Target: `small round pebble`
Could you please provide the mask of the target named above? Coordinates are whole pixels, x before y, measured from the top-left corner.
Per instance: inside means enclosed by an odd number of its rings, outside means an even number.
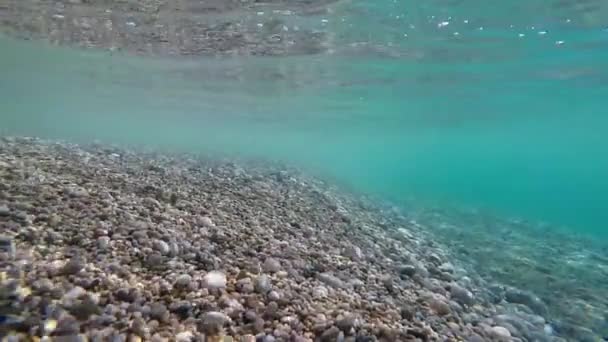
[[[97,239],[97,245],[100,250],[104,250],[108,249],[110,242],[110,238],[106,236],[102,236]]]
[[[328,289],[322,286],[318,286],[313,289],[312,294],[314,298],[323,298],[327,297],[329,293]]]
[[[404,265],[399,268],[399,273],[402,278],[407,277],[411,277],[415,275],[416,271],[416,267],[412,265]]]
[[[276,291],[270,291],[268,294],[268,299],[271,301],[277,301],[281,298],[279,293]]]
[[[271,273],[275,273],[281,271],[281,265],[279,261],[277,259],[273,258],[267,258],[264,262],[262,268],[264,272]]]
[[[205,217],[200,218],[200,224],[204,226],[202,227],[206,227],[209,228],[214,226],[214,224],[211,218],[205,216]]]
[[[217,271],[213,271],[206,274],[203,279],[204,286],[210,289],[221,289],[226,287],[227,283],[226,275],[224,273]]]
[[[495,326],[490,329],[490,335],[497,340],[506,342],[510,341],[511,337],[509,330],[503,327],[499,326]]]
[[[183,331],[185,332],[181,332],[176,335],[175,336],[176,342],[190,342],[194,338],[194,334],[192,332],[188,331]]]
[[[322,273],[318,275],[319,280],[328,285],[332,287],[339,288],[344,288],[345,286],[344,282],[330,273]]]
[[[205,313],[201,321],[200,331],[201,331],[206,335],[211,336],[215,336],[221,333],[223,329],[223,326],[230,320],[227,316],[220,312],[213,311]]]
[[[474,297],[472,293],[468,290],[456,284],[453,284],[450,288],[450,294],[452,299],[461,304],[468,305],[472,305],[474,302]]]
[[[269,277],[266,275],[261,275],[256,278],[255,287],[255,291],[261,294],[265,294],[272,290],[272,286],[271,281]]]
[[[159,240],[155,240],[153,244],[154,249],[161,253],[163,255],[167,255],[171,252],[170,247],[165,241]]]
[[[72,275],[76,274],[82,270],[85,266],[84,262],[81,258],[77,257],[73,257],[64,265],[61,271],[62,274],[67,275]]]
[[[8,206],[4,205],[0,205],[0,216],[9,216],[10,214],[10,210],[9,210]]]
[[[175,282],[175,285],[182,288],[187,287],[191,284],[192,280],[192,278],[190,275],[186,274],[179,275]]]
[[[237,291],[244,294],[251,293],[255,291],[255,288],[251,278],[244,278],[239,280],[238,279],[236,286]]]
[[[363,254],[360,248],[356,246],[352,246],[347,247],[345,251],[346,256],[347,256],[354,260],[359,260],[363,259]]]
[[[438,315],[443,316],[448,315],[451,311],[449,304],[445,302],[438,299],[432,298],[434,299],[431,299],[429,304],[432,310],[434,310]]]

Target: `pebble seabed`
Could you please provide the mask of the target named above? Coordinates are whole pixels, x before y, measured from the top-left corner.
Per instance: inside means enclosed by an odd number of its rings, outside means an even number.
[[[0,141],[0,325],[0,335],[9,341],[28,340],[77,341],[358,341],[597,341],[591,334],[587,340],[558,335],[547,320],[545,303],[531,293],[513,288],[501,288],[506,299],[496,301],[497,285],[490,286],[470,277],[446,249],[432,239],[429,232],[392,209],[383,208],[363,198],[341,192],[331,186],[283,166],[266,163],[228,161],[190,156],[131,150],[96,144],[84,146],[35,139],[6,137]]]

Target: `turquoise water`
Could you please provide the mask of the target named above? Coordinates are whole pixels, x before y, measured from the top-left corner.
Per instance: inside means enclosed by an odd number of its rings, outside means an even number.
[[[471,1],[425,1],[424,5],[395,1],[356,1],[338,3],[322,22],[316,17],[318,29],[330,32],[333,38],[330,52],[312,56],[226,59],[137,57],[106,52],[53,47],[45,43],[0,38],[0,129],[2,134],[23,134],[84,141],[100,139],[105,141],[286,160],[364,192],[377,194],[395,201],[482,208],[508,215],[547,222],[597,236],[606,236],[608,180],[606,99],[608,95],[608,36],[605,4],[592,2],[578,3],[540,1],[500,4]]]

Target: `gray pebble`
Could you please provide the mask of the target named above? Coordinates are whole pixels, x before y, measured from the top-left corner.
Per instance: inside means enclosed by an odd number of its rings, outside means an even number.
[[[267,335],[261,340],[264,342],[275,342],[276,338],[272,335]]]
[[[199,223],[204,227],[211,228],[209,227],[214,227],[214,224],[212,220],[208,217],[202,217],[199,219]]]
[[[277,318],[278,308],[279,310],[278,304],[275,302],[270,302],[266,307],[266,309],[264,315],[268,318],[274,319]]]
[[[190,275],[186,274],[179,275],[175,282],[175,285],[182,288],[188,287],[191,283],[192,282],[192,278]]]
[[[267,275],[261,275],[256,278],[255,287],[255,291],[261,294],[265,294],[271,291],[272,287],[271,280]]]
[[[416,267],[412,265],[404,265],[399,268],[399,273],[402,278],[407,277],[412,277],[416,272]]]
[[[164,263],[164,259],[162,255],[158,253],[154,253],[149,255],[148,255],[145,261],[147,267],[151,269],[157,269],[163,267]]]
[[[200,331],[209,336],[214,336],[219,335],[223,330],[223,326],[230,320],[227,316],[220,312],[213,311],[205,313],[201,321],[201,324],[199,328]]]
[[[5,217],[10,215],[10,211],[8,207],[5,205],[0,205],[0,216]]]
[[[438,315],[443,316],[448,315],[451,311],[449,304],[445,303],[446,302],[434,298],[430,300],[429,304],[432,310],[433,309]]]
[[[351,246],[353,245],[346,247],[345,252],[346,256],[351,258],[353,260],[359,260],[363,259],[363,254],[360,248],[356,246]]]
[[[358,325],[358,321],[355,315],[349,314],[342,318],[341,320],[337,321],[336,326],[342,331],[347,334],[351,332],[351,329],[356,328]]]
[[[87,293],[86,290],[79,286],[76,286],[64,294],[63,299],[66,300],[75,300],[79,298]]]
[[[61,272],[62,274],[67,275],[72,275],[76,274],[82,270],[85,266],[84,260],[79,257],[73,257],[62,267]]]
[[[280,271],[281,270],[281,266],[280,262],[276,259],[272,258],[267,258],[264,262],[262,268],[264,272],[271,273],[275,273]]]
[[[53,339],[53,341],[60,342],[87,342],[88,338],[83,334],[69,334],[71,335],[66,335],[58,336]]]
[[[180,249],[178,244],[174,242],[170,243],[170,250],[169,255],[173,257],[179,255],[180,253]]]
[[[505,328],[500,326],[496,326],[489,329],[488,329],[487,333],[495,339],[494,340],[507,342],[511,340],[511,335],[509,331]]]
[[[145,337],[148,336],[150,331],[145,322],[142,318],[136,317],[133,321],[131,325],[131,331],[137,335],[141,337]]]
[[[155,240],[153,244],[154,249],[161,253],[163,255],[168,255],[170,252],[170,246],[165,242],[161,240]]]
[[[255,320],[253,323],[253,329],[255,333],[259,333],[264,331],[264,329],[265,321],[261,318],[259,317],[255,319]]]
[[[456,284],[452,284],[450,288],[450,294],[452,299],[453,299],[457,302],[464,305],[472,305],[474,302],[474,297],[472,293],[468,290]]]
[[[16,249],[15,244],[12,238],[5,236],[1,236],[0,239],[0,252],[6,253],[8,254],[10,258],[14,258],[16,253]]]
[[[141,243],[147,240],[148,239],[148,235],[146,231],[144,230],[137,230],[132,233],[132,237],[136,240]]]
[[[137,294],[136,296],[136,291],[126,288],[121,288],[114,292],[114,296],[117,300],[130,303],[131,302],[135,301]]]
[[[160,322],[162,322],[166,320],[169,316],[168,310],[167,308],[164,304],[160,303],[155,303],[150,306],[150,318],[151,318]]]
[[[467,342],[485,342],[486,340],[478,334],[475,333],[473,334],[467,338]]]
[[[58,336],[65,335],[75,335],[79,334],[80,330],[80,326],[78,322],[74,317],[68,315],[65,316],[57,322],[57,326],[54,333],[60,335]]]
[[[88,320],[92,315],[97,315],[101,314],[101,310],[97,304],[90,298],[86,297],[85,299],[70,306],[68,309],[71,314],[79,320],[84,321]]]
[[[349,285],[356,289],[363,287],[365,284],[362,280],[358,279],[351,279],[348,283]]]
[[[321,342],[335,342],[340,334],[340,329],[334,326],[333,326],[323,332],[320,338]]]
[[[405,305],[402,306],[400,312],[402,318],[409,321],[413,320],[415,316],[415,310],[413,306],[405,304]]]
[[[345,286],[344,282],[330,273],[324,272],[326,273],[320,273],[318,276],[319,280],[328,285],[337,288],[344,288]]]
[[[34,282],[33,287],[40,293],[50,293],[53,288],[53,283],[50,279],[46,278],[44,278],[38,280]]]
[[[428,256],[428,260],[437,265],[443,264],[441,263],[443,262],[441,258],[441,257],[434,253],[432,253]]]
[[[256,313],[255,310],[247,310],[244,315],[245,321],[246,323],[250,323],[255,321],[258,318]]]
[[[505,290],[505,298],[508,302],[525,305],[537,314],[543,316],[547,315],[547,308],[540,298],[529,292],[523,291],[512,287]]]
[[[450,262],[447,262],[442,264],[437,268],[442,272],[451,273],[454,273],[454,267]]]
[[[106,236],[102,236],[97,239],[97,245],[100,250],[105,250],[109,247],[110,239],[110,238]]]
[[[66,194],[71,197],[78,198],[85,197],[89,195],[87,191],[83,188],[77,187],[70,187],[66,189]]]
[[[268,294],[268,300],[273,301],[277,301],[281,298],[279,293],[276,291],[270,291]]]
[[[323,286],[316,286],[312,291],[313,298],[324,298],[328,296],[329,294],[329,293],[328,289]]]

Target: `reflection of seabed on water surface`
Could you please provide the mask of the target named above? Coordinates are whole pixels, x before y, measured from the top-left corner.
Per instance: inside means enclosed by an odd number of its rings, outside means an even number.
[[[200,1],[196,0],[162,1],[151,0],[139,1],[88,2],[74,1],[21,1],[9,0],[0,6],[0,30],[24,38],[42,38],[58,44],[126,51],[139,54],[171,56],[218,56],[253,55],[274,56],[315,54],[326,50],[327,29],[322,27],[324,23],[317,17],[329,14],[329,6],[335,5],[334,1],[279,2],[235,1]]]

